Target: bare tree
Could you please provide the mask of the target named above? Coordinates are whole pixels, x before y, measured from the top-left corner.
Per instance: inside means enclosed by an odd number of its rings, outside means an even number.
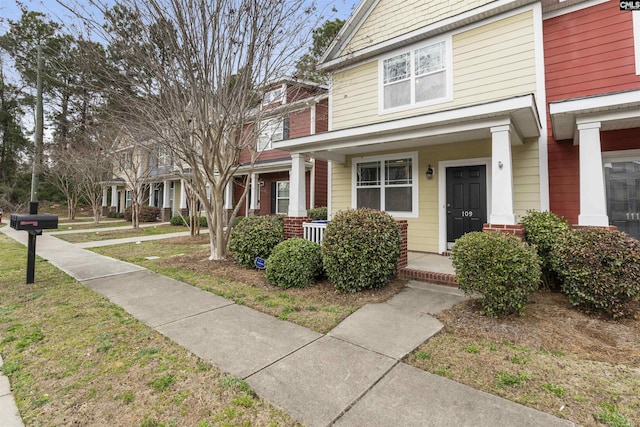
[[[235,205],[231,216],[226,222],[224,212],[224,194],[239,166],[238,160],[242,149],[252,152],[250,170],[259,155],[256,144],[261,118],[269,112],[261,106],[262,94],[268,90],[271,82],[292,72],[296,61],[307,44],[312,30],[320,19],[312,2],[291,0],[122,0],[115,8],[105,9],[107,21],[102,37],[108,41],[112,62],[118,73],[113,78],[112,104],[117,106],[118,120],[143,126],[155,143],[170,148],[175,159],[177,172],[188,184],[199,200],[207,218],[210,240],[210,259],[223,259],[226,255],[230,227],[226,227],[243,205],[243,196]]]
[[[52,151],[51,157],[52,163],[51,167],[46,170],[46,174],[53,186],[62,192],[66,198],[67,208],[67,217],[71,220],[75,219],[77,207],[81,196],[81,192],[79,178],[75,172],[75,163],[79,161],[77,157],[68,152],[67,149],[57,146]]]

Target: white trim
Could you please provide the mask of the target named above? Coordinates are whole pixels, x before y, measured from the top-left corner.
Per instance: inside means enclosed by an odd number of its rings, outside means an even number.
[[[276,188],[275,201],[276,205],[274,208],[276,214],[287,214],[289,209],[289,205],[291,200],[291,185],[290,180],[282,180],[280,181],[276,181]],[[289,197],[285,198],[284,197],[279,197],[279,184],[281,183],[287,183],[289,186]],[[284,200],[286,199],[288,201],[287,205],[287,209],[283,212],[279,212],[278,208],[279,204],[279,200]]]
[[[327,165],[327,220],[331,220],[332,215],[331,211],[332,207],[332,178],[333,162],[328,160]]]
[[[632,11],[633,18],[634,48],[635,53],[636,75],[640,75],[640,11]]]
[[[328,116],[327,131],[332,131],[333,127],[332,123],[333,115],[332,110],[333,112],[333,82],[332,75],[330,75],[329,78],[328,104]]]
[[[482,158],[477,158],[443,161],[438,161],[438,200],[439,222],[439,253],[447,252],[447,225],[446,202],[446,168],[453,167],[484,165],[486,169],[486,192],[487,199],[486,203],[487,209],[487,222],[491,214],[491,198],[492,194],[491,187],[492,184],[491,157],[484,157]]]
[[[478,22],[489,23],[488,19],[493,17],[528,5],[535,2],[531,0],[497,0],[454,16],[436,22],[402,35],[353,52],[347,53],[334,59],[327,60],[331,55],[340,55],[357,31],[351,32],[348,38],[340,42],[339,50],[333,45],[328,49],[318,65],[318,70],[325,70],[339,67],[345,62],[350,63],[371,57],[405,45],[411,44],[433,36],[460,29],[470,24],[474,24]],[[347,29],[348,22],[343,29]]]
[[[314,104],[310,106],[310,123],[309,134],[311,135],[316,133],[316,104]]]
[[[310,182],[309,186],[310,190],[309,199],[309,207],[310,209],[315,208],[315,182],[316,164],[316,160],[313,158],[310,160],[312,165],[310,172]]]
[[[537,104],[539,117],[547,117],[546,83],[545,74],[544,47],[542,13],[542,7],[540,3],[533,5],[534,44],[536,63],[536,93],[538,100]],[[550,207],[549,170],[548,159],[548,131],[547,126],[542,126],[541,130],[541,134],[538,140],[539,172],[540,190],[540,211],[548,211]]]
[[[380,186],[381,192],[381,207],[384,211],[397,218],[419,218],[419,180],[420,176],[419,172],[418,151],[408,152],[361,157],[355,157],[351,159],[351,167],[352,171],[351,182],[351,205],[353,209],[357,208],[357,163],[380,161],[381,163],[380,178],[381,182]],[[412,212],[406,212],[387,211],[384,207],[384,196],[385,192],[384,177],[384,161],[389,160],[396,160],[405,158],[410,158],[412,163],[412,181],[411,185],[412,191]]]
[[[274,142],[274,148],[295,152],[299,151],[303,152],[310,151],[310,145],[315,149],[331,148],[338,143],[354,146],[386,141],[385,135],[402,132],[401,136],[397,134],[391,136],[396,139],[400,136],[413,138],[473,129],[488,127],[498,125],[487,121],[495,121],[510,115],[514,124],[520,129],[523,138],[539,136],[542,128],[536,107],[534,95],[525,95],[503,100],[437,112],[401,119],[327,132],[309,136]],[[530,117],[534,122],[535,132],[525,132],[521,124],[513,118],[520,109],[536,117]]]
[[[640,159],[640,149],[633,149],[629,150],[607,151],[602,152],[603,164],[604,161],[609,162],[624,162],[629,160],[629,158],[636,158]]]
[[[453,101],[453,72],[452,35],[449,34],[434,38],[400,48],[378,57],[378,115],[390,114],[431,105],[435,105]],[[444,64],[446,91],[444,97],[420,102],[415,102],[415,51],[422,48],[436,44],[445,42],[445,53]],[[385,109],[384,104],[384,61],[388,59],[405,53],[409,53],[411,58],[410,63],[410,103],[405,105]]]
[[[542,17],[544,20],[553,18],[578,11],[584,9],[608,2],[610,0],[592,0],[589,1],[564,7],[547,13],[544,13]],[[566,0],[560,0],[561,2]]]
[[[617,107],[623,104],[631,103],[638,104],[640,101],[640,89],[618,93],[595,96],[553,102],[549,103],[550,115],[565,114],[575,114],[613,107]]]

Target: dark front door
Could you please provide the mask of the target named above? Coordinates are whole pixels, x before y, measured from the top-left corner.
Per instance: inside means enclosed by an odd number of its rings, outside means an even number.
[[[455,240],[464,234],[473,231],[481,231],[487,218],[486,193],[486,166],[481,165],[477,166],[451,167],[446,169],[446,180],[447,198],[446,202],[447,216],[447,240],[449,249]]]
[[[605,164],[605,172],[607,187],[607,205],[610,224],[618,227],[619,230],[625,232],[635,238],[640,240],[640,162],[629,161],[631,162],[614,162]]]

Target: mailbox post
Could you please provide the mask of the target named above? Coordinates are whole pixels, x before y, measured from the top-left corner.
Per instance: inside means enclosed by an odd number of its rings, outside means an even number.
[[[38,206],[38,202],[30,202],[30,214],[12,214],[10,218],[10,227],[19,230],[23,230],[29,232],[28,241],[28,253],[27,266],[26,283],[30,284],[34,283],[35,262],[36,252],[36,237],[42,234],[42,229],[56,229],[58,226],[58,216],[49,214],[37,214]]]

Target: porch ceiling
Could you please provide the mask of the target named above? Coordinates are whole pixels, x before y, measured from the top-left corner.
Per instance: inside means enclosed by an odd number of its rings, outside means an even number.
[[[534,98],[532,94],[478,105],[431,113],[402,119],[328,132],[274,143],[274,147],[296,153],[303,153],[316,158],[344,163],[348,155],[367,153],[374,151],[406,149],[422,146],[486,139],[491,138],[491,127],[512,124],[521,139],[540,136],[540,122]]]
[[[596,96],[564,100],[550,103],[549,108],[552,124],[553,134],[556,140],[572,139],[577,143],[577,125],[584,123],[600,122],[602,131],[616,130],[640,127],[640,90],[621,92]]]

